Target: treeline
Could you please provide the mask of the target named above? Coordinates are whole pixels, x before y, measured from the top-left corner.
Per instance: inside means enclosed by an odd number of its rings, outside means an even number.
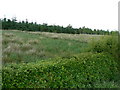
[[[90,34],[105,35],[114,34],[118,34],[118,31],[111,31],[111,32],[107,30],[108,31],[95,29],[93,30],[89,28],[84,27],[80,28],[82,27],[78,28],[73,28],[70,24],[66,27],[61,26],[57,25],[49,25],[45,23],[41,24],[37,24],[36,22],[28,22],[27,18],[26,21],[19,21],[19,23],[15,17],[11,19],[3,18],[4,19],[0,19],[1,22],[2,20],[2,29],[5,30],[10,30],[8,29],[13,30],[17,29],[16,30],[30,31],[34,31],[49,32],[62,33],[77,34]]]

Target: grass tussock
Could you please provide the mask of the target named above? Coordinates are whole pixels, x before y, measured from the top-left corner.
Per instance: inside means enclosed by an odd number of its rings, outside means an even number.
[[[40,41],[36,39],[34,40],[29,40],[28,43],[31,44],[38,44]]]
[[[24,53],[28,54],[31,54],[32,55],[36,54],[37,51],[34,49],[29,49],[31,50],[28,50]]]
[[[22,51],[26,51],[32,49],[33,48],[31,44],[27,43],[26,43],[22,45],[21,44],[21,49]]]
[[[3,45],[7,45],[11,43],[15,44],[13,43],[22,44],[24,43],[22,39],[18,38],[8,38],[4,37],[6,38],[3,37],[2,42]]]
[[[3,36],[8,37],[14,37],[16,36],[12,33],[4,33]]]

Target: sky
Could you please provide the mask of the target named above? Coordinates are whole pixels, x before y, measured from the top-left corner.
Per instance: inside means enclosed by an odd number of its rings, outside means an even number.
[[[17,17],[18,22],[19,21],[28,19],[29,22],[37,22],[38,24],[47,23],[49,24],[47,25],[58,25],[63,26],[65,27],[69,25],[69,24],[73,26],[73,28],[77,28],[85,26],[86,27],[93,29],[97,29],[110,30],[118,30],[118,4],[119,0],[0,0],[1,5],[0,6],[0,18],[4,18],[4,17],[8,18]]]

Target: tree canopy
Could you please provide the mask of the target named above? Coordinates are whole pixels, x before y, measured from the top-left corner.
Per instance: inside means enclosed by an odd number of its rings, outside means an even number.
[[[18,22],[15,16],[14,18],[10,19],[5,18],[1,19],[0,20],[1,22],[2,20],[2,29],[5,30],[19,30],[30,31],[34,31],[49,32],[61,33],[76,34],[90,34],[105,35],[114,34],[118,34],[118,31],[111,31],[111,32],[107,30],[108,31],[104,30],[100,30],[96,29],[93,30],[89,28],[84,27],[86,26],[78,28],[73,28],[72,25],[69,24],[67,27],[65,27],[57,25],[49,25],[46,23],[41,24],[37,24],[37,22],[28,22],[27,18],[26,21],[20,21]]]

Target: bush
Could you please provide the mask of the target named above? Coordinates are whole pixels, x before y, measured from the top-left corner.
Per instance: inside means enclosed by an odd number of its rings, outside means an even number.
[[[88,50],[99,53],[104,52],[106,52],[116,57],[118,57],[118,37],[116,36],[104,36],[102,37],[98,40],[93,40],[92,43],[91,41],[89,45],[90,49]]]
[[[92,54],[94,53],[82,53],[84,54],[75,55],[69,59],[65,59],[60,58],[45,60],[34,63],[22,64],[11,64],[3,67],[2,73],[3,77],[2,79],[3,81],[3,88],[44,88],[78,88],[76,87],[82,88],[86,88],[95,87],[95,82],[105,82],[103,81],[109,82],[114,80],[118,71],[117,67],[117,63],[115,62],[113,57],[108,54],[102,53]],[[105,85],[108,86],[110,85]],[[106,88],[105,86],[104,88]]]

